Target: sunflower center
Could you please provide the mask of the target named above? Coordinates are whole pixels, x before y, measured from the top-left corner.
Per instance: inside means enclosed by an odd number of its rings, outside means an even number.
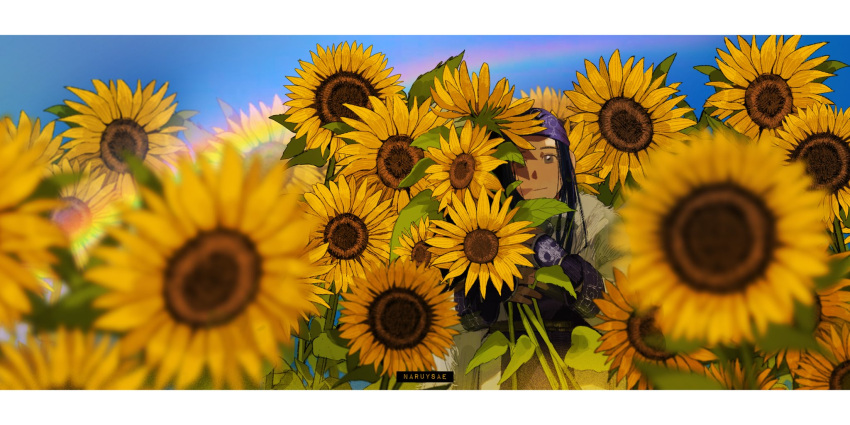
[[[429,264],[431,259],[431,253],[428,249],[428,245],[423,241],[420,241],[413,245],[411,257],[417,265],[422,265]]]
[[[369,308],[367,322],[376,340],[389,349],[400,350],[418,346],[425,338],[429,332],[433,318],[433,314],[427,302],[423,297],[411,290],[400,288],[391,288],[380,294],[374,299]]]
[[[258,290],[262,271],[261,257],[253,242],[240,233],[231,230],[217,229],[200,234],[176,251],[169,261],[165,271],[165,279],[164,292],[167,309],[176,320],[196,327],[212,326],[228,322],[241,313],[254,298]]]
[[[475,158],[470,154],[466,153],[462,153],[453,160],[450,166],[449,175],[450,184],[454,189],[459,190],[468,187],[473,178],[475,170]]]
[[[771,260],[775,243],[775,218],[760,198],[750,192],[732,184],[717,184],[698,189],[679,201],[662,224],[662,243],[675,272],[685,282],[696,290],[717,293],[728,293],[742,290],[763,273]]]
[[[850,361],[845,361],[833,368],[829,382],[829,389],[834,390],[850,390]]]
[[[129,172],[129,166],[125,160],[125,154],[131,154],[143,161],[149,151],[149,143],[148,136],[143,127],[133,120],[129,119],[118,119],[111,122],[102,133],[100,145],[100,156],[104,163],[110,170],[121,173],[125,173]]]
[[[745,92],[744,99],[744,104],[750,119],[760,127],[773,129],[781,126],[783,120],[793,109],[793,98],[791,88],[783,78],[774,74],[762,74],[750,83]]]
[[[338,259],[347,260],[355,258],[361,255],[368,245],[368,229],[364,221],[359,217],[350,213],[343,213],[331,219],[325,228],[324,233],[324,241],[329,244],[328,249],[332,256]]]
[[[645,108],[630,98],[616,97],[606,101],[599,113],[599,124],[601,133],[610,145],[620,151],[631,153],[635,153],[647,148],[652,141],[653,131],[651,116]]]
[[[655,313],[652,311],[645,315],[632,315],[627,322],[627,336],[631,345],[639,353],[646,358],[651,360],[662,361],[672,358],[675,354],[671,353],[666,350],[666,343],[665,338],[655,323]]]
[[[63,207],[54,211],[51,218],[53,222],[57,224],[65,234],[72,237],[90,226],[92,222],[92,214],[87,204],[81,200],[75,197],[62,197],[61,199],[65,204]]]
[[[340,71],[325,78],[318,86],[315,93],[316,102],[313,106],[317,111],[323,125],[333,122],[340,122],[342,117],[353,119],[358,119],[356,114],[344,105],[349,104],[362,107],[369,107],[369,96],[379,96],[378,90],[365,78],[356,72]]]
[[[467,258],[472,262],[479,263],[487,263],[493,260],[497,256],[499,248],[499,239],[493,231],[485,229],[477,229],[470,232],[465,236],[464,243],[464,251]]]
[[[402,180],[409,175],[416,163],[424,157],[424,152],[422,149],[410,146],[413,139],[406,135],[393,135],[386,140],[379,149],[377,154],[376,163],[377,173],[383,184],[388,187],[397,189]]]
[[[798,144],[790,156],[791,160],[801,160],[805,163],[807,172],[813,178],[815,188],[828,190],[833,194],[850,183],[850,146],[832,133],[817,133],[809,136]]]

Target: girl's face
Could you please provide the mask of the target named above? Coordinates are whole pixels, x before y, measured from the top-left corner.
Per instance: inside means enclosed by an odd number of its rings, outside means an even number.
[[[512,162],[513,169],[517,180],[522,182],[516,190],[524,199],[545,198],[556,198],[561,185],[560,176],[560,163],[558,155],[557,140],[538,135],[525,137],[536,149],[523,151],[525,166]]]

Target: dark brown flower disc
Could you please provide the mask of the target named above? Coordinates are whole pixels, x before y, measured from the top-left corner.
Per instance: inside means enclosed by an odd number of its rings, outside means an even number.
[[[91,212],[87,204],[81,200],[75,197],[62,197],[60,200],[64,203],[63,207],[54,211],[51,217],[52,221],[56,223],[66,234],[71,235],[82,229],[86,228],[91,224],[92,220]]]
[[[328,244],[328,251],[333,257],[343,260],[349,260],[357,257],[361,255],[368,245],[368,229],[362,218],[350,213],[343,213],[330,220],[326,226],[324,232],[324,240]]]
[[[801,160],[805,163],[807,173],[814,179],[814,188],[827,190],[831,193],[835,193],[842,189],[847,187],[850,182],[850,146],[844,141],[832,133],[820,133],[810,135],[800,142],[790,155],[790,161]]]
[[[261,257],[252,241],[242,234],[231,230],[219,229],[201,233],[175,252],[168,262],[165,273],[164,294],[167,309],[177,321],[196,327],[212,326],[228,322],[238,315],[252,302],[258,290],[262,273]]]
[[[466,235],[463,243],[465,256],[472,262],[481,264],[490,262],[498,256],[499,246],[499,239],[493,231],[484,229],[477,229],[470,232]]]
[[[652,119],[648,111],[641,105],[630,98],[614,97],[605,102],[599,113],[599,125],[601,134],[611,146],[620,151],[630,153],[635,153],[645,149],[652,143],[653,133]]]
[[[427,244],[423,241],[418,241],[420,242],[415,243],[412,249],[411,256],[412,260],[418,265],[429,265],[432,255]]]
[[[835,367],[831,373],[829,381],[829,390],[850,390],[850,361],[844,361]]]
[[[419,148],[411,146],[413,139],[406,135],[393,135],[383,142],[377,153],[376,164],[377,174],[383,184],[388,187],[393,188],[398,188],[402,180],[409,175],[416,163],[424,157],[424,151]]]
[[[778,75],[772,74],[762,74],[750,83],[745,92],[744,99],[744,105],[751,120],[761,128],[774,129],[780,127],[785,117],[793,111],[793,95],[790,87],[784,79]]]
[[[661,224],[661,239],[667,257],[674,271],[681,280],[696,290],[717,293],[728,293],[742,290],[765,272],[772,258],[776,243],[775,218],[760,197],[741,187],[731,184],[722,183],[703,187],[695,190],[680,200]]]
[[[117,119],[108,124],[101,136],[100,149],[100,156],[107,168],[113,171],[121,173],[125,173],[129,172],[129,166],[125,160],[125,154],[131,154],[141,160],[144,160],[149,150],[149,143],[148,136],[143,127],[133,120],[129,119]]]
[[[457,190],[464,189],[468,187],[473,179],[476,166],[474,157],[467,153],[462,153],[453,160],[450,166],[449,173],[449,179],[452,187]]]
[[[630,317],[627,322],[627,336],[630,344],[639,353],[647,359],[659,361],[664,361],[676,355],[667,351],[665,338],[655,323],[655,312],[651,311],[646,314],[640,315],[635,314]]]
[[[389,349],[400,350],[417,346],[425,339],[430,330],[433,318],[433,313],[427,301],[420,295],[408,289],[402,288],[391,288],[376,296],[369,306],[367,322],[372,334],[377,341]]]
[[[369,96],[379,96],[378,92],[371,82],[358,73],[345,71],[339,71],[325,78],[318,86],[315,91],[315,104],[311,106],[316,109],[319,117],[323,125],[333,122],[340,122],[342,117],[358,119],[357,115],[344,104],[349,104],[362,107],[370,107]]]

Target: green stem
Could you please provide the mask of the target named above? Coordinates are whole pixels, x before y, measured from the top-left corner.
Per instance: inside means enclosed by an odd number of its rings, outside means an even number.
[[[753,368],[753,352],[747,344],[743,344],[740,348],[741,353],[744,372],[745,384],[747,389],[755,389],[755,378]],[[732,373],[730,376],[734,376]]]
[[[528,321],[521,307],[518,311],[520,313],[521,319],[527,334],[531,340],[535,348],[535,353],[548,380],[552,389],[559,389],[558,383],[553,375],[543,354],[533,330]],[[566,390],[566,382],[562,379],[561,383]],[[558,378],[562,378],[560,373]]]
[[[388,390],[389,386],[390,378],[388,375],[383,375],[381,379],[380,388],[380,390]]]
[[[509,328],[510,349],[512,355],[516,342],[515,338],[514,323],[514,318],[513,311],[514,303],[510,302],[506,304],[508,304],[508,314],[509,320],[508,324]],[[518,389],[518,380],[515,374],[511,376],[511,387],[514,391]]]
[[[580,390],[581,388],[573,374],[567,367],[563,359],[562,359],[549,338],[544,326],[542,325],[543,321],[541,312],[538,305],[537,300],[532,300],[535,312],[536,320],[532,321],[532,322],[538,330],[548,347],[553,358],[555,365],[560,368],[566,379],[568,379],[574,389]],[[522,306],[529,311],[527,312],[530,318],[531,316],[531,309],[527,306]]]
[[[329,307],[326,314],[323,326],[323,331],[326,332],[334,328],[334,324],[339,300],[339,294],[335,293],[330,296]],[[312,389],[317,389],[320,387],[320,383],[324,381],[324,375],[326,371],[328,360],[323,357],[318,358],[316,366],[314,370],[314,377],[312,385]]]
[[[846,246],[844,242],[844,237],[842,229],[841,221],[835,217],[833,225],[833,235],[835,239],[836,253],[847,252]]]

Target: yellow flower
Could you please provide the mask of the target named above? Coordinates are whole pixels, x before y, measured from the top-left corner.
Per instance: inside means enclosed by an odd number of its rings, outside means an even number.
[[[736,360],[734,364],[728,362],[720,364],[712,364],[707,371],[707,376],[721,384],[726,390],[742,390],[755,389],[762,390],[783,389],[785,386],[777,386],[779,380],[771,375],[772,370],[763,368],[756,364],[753,364],[749,372],[754,378],[752,383],[749,382],[745,371],[739,360]]]
[[[601,169],[600,161],[605,153],[595,149],[600,137],[598,133],[589,132],[584,122],[580,122],[573,126],[572,130],[568,132],[570,143],[570,150],[575,156],[575,172],[577,187],[588,193],[595,194],[599,192],[591,186],[605,180],[597,175]]]
[[[108,86],[100,80],[92,80],[97,93],[71,87],[67,88],[85,103],[66,100],[65,104],[79,113],[62,119],[66,122],[79,125],[65,131],[62,135],[71,139],[62,147],[68,149],[66,157],[83,165],[92,162],[92,172],[104,172],[106,176],[105,184],[117,184],[122,195],[131,196],[135,193],[132,175],[124,157],[125,152],[132,154],[143,161],[145,165],[160,173],[169,171],[176,155],[189,153],[184,143],[173,134],[184,128],[175,126],[164,127],[170,120],[177,106],[174,102],[175,94],[163,98],[168,88],[167,82],[154,94],[155,82],[151,82],[143,90],[139,81],[134,94],[124,80],[118,80],[117,85],[110,81]]]
[[[569,117],[576,113],[569,108],[574,106],[572,102],[566,95],[548,87],[541,91],[539,86],[534,90],[530,90],[530,94],[521,91],[522,98],[531,98],[534,102],[533,107],[547,110],[560,120],[568,122]]]
[[[786,152],[789,162],[801,162],[806,165],[806,171],[814,181],[814,187],[825,192],[821,203],[824,223],[831,228],[834,218],[840,217],[838,209],[842,208],[846,212],[850,211],[850,143],[850,117],[846,111],[836,109],[823,104],[816,104],[809,108],[797,110],[797,114],[787,116],[780,129],[776,130],[775,144]]]
[[[440,117],[451,119],[469,116],[479,126],[486,126],[490,131],[497,131],[507,137],[519,147],[525,149],[535,149],[523,136],[532,135],[545,129],[539,125],[542,121],[534,119],[534,114],[527,113],[534,103],[531,99],[513,100],[514,87],[510,87],[506,78],[501,79],[490,92],[489,64],[484,63],[480,70],[480,76],[474,73],[470,77],[465,60],[458,69],[444,68],[443,80],[435,79],[431,92],[432,97],[439,109],[433,111]]]
[[[398,187],[403,179],[408,176],[416,163],[425,157],[424,150],[410,145],[416,138],[446,122],[429,111],[429,102],[418,106],[414,103],[409,109],[402,99],[395,97],[390,97],[383,101],[375,97],[370,97],[372,109],[355,106],[349,107],[358,117],[360,121],[342,117],[345,123],[355,128],[353,132],[345,133],[345,138],[358,142],[342,147],[339,151],[341,158],[339,165],[343,168],[340,174],[359,179],[367,176],[383,194],[381,200],[392,199],[394,206],[398,212],[407,205],[410,199],[425,188],[425,182],[421,181],[409,188]]]
[[[597,149],[603,151],[602,168],[599,177],[604,178],[610,175],[609,188],[613,189],[618,182],[624,184],[629,173],[639,184],[642,180],[645,166],[652,151],[665,151],[682,142],[685,136],[679,131],[695,124],[692,120],[681,117],[692,109],[674,107],[686,97],[676,96],[678,83],[661,86],[663,77],[652,80],[653,66],[644,71],[642,58],[633,66],[634,57],[630,57],[623,65],[618,49],[612,55],[607,66],[601,57],[598,68],[585,59],[587,77],[577,72],[578,83],[574,90],[564,92],[574,104],[573,110],[577,113],[569,118],[573,123],[586,122],[586,131],[601,135]]]
[[[295,69],[300,77],[287,77],[293,85],[284,86],[292,92],[287,95],[290,99],[285,105],[290,107],[287,121],[296,124],[296,137],[306,136],[307,149],[321,148],[322,153],[329,151],[332,156],[344,142],[322,126],[335,122],[341,122],[343,117],[357,119],[356,115],[346,106],[348,104],[368,108],[370,95],[382,99],[396,95],[402,88],[397,84],[399,75],[389,76],[394,68],[386,68],[387,61],[382,53],[371,55],[372,45],[364,50],[362,45],[345,43],[338,46],[334,45],[326,50],[317,44],[317,54],[310,52],[313,62],[298,61],[303,69]]]
[[[120,343],[112,344],[107,336],[97,337],[94,333],[77,330],[67,330],[60,328],[52,338],[41,338],[37,341],[30,337],[26,345],[20,345],[8,342],[0,346],[0,389],[11,390],[130,390],[141,389],[147,376],[147,370],[130,360],[123,359],[120,355]]]
[[[26,113],[22,111],[17,127],[9,117],[4,117],[7,136],[22,143],[26,144],[28,150],[36,151],[40,153],[40,161],[45,164],[49,164],[53,162],[62,155],[63,151],[59,151],[62,137],[58,135],[54,137],[54,133],[55,121],[50,122],[42,128],[40,123],[40,119],[36,118],[34,122],[30,120]]]
[[[813,351],[809,351],[803,354],[799,368],[793,371],[794,381],[799,385],[799,389],[812,390],[843,390],[850,389],[850,328],[843,322],[840,326],[836,324],[829,326],[829,330],[818,335],[818,342],[826,349],[826,356]]]
[[[346,292],[353,283],[355,277],[363,277],[369,267],[386,262],[389,258],[389,242],[397,216],[389,200],[380,202],[381,192],[367,181],[356,181],[352,178],[341,176],[334,182],[329,182],[327,186],[320,184],[314,186],[312,191],[304,194],[304,198],[310,209],[310,213],[318,217],[320,225],[312,231],[307,249],[311,260],[328,267],[327,273],[322,277],[328,284],[333,283],[336,292]]]
[[[808,60],[806,59],[826,43],[820,43],[797,48],[800,35],[791,37],[786,43],[781,36],[777,42],[775,35],[771,35],[759,50],[754,35],[750,45],[738,35],[739,48],[735,47],[729,38],[724,38],[729,53],[716,49],[720,58],[716,59],[719,69],[730,83],[722,82],[710,82],[706,84],[720,89],[707,99],[705,106],[717,108],[712,114],[720,119],[730,118],[725,122],[739,132],[755,140],[759,140],[762,134],[774,135],[775,130],[780,127],[784,119],[798,109],[821,103],[832,104],[821,94],[833,91],[815,80],[833,75],[813,69],[828,59],[828,55]]]
[[[693,135],[692,143],[676,154],[670,153],[656,156],[640,190],[629,190],[621,212],[632,253],[630,277],[635,290],[641,293],[640,309],[659,305],[663,314],[658,326],[667,335],[714,344],[720,342],[734,343],[753,338],[752,320],[762,335],[770,322],[788,324],[793,320],[793,301],[812,304],[812,278],[826,273],[828,238],[823,231],[817,206],[822,193],[808,189],[811,183],[801,164],[786,164],[777,150],[765,145],[740,143],[724,133],[703,133]]]
[[[606,285],[607,293],[603,293],[604,299],[595,301],[601,311],[599,317],[603,322],[595,326],[597,330],[605,332],[600,339],[601,343],[597,351],[609,357],[612,369],[617,369],[616,382],[626,379],[627,388],[650,389],[651,385],[646,377],[635,366],[635,361],[662,366],[671,369],[704,373],[705,368],[700,362],[715,360],[715,356],[705,349],[698,349],[688,353],[672,352],[667,350],[664,336],[656,325],[657,308],[640,314],[633,308],[635,295],[629,290],[629,279],[618,269],[614,269],[616,284],[610,283]]]
[[[434,223],[426,216],[418,223],[412,223],[409,234],[402,233],[399,238],[399,245],[394,252],[401,260],[412,261],[417,265],[432,266],[434,261],[443,251],[429,245],[429,240],[435,236],[434,231]]]
[[[309,278],[325,271],[305,260],[303,252],[309,231],[314,225],[297,200],[298,195],[278,196],[284,173],[283,167],[275,167],[267,175],[260,174],[260,161],[253,161],[247,174],[243,170],[243,160],[235,149],[227,147],[219,170],[206,161],[200,161],[200,174],[188,159],[179,162],[180,182],[164,178],[162,196],[142,187],[140,191],[146,208],[124,210],[122,218],[128,227],[112,228],[108,232],[120,243],[118,247],[100,246],[91,253],[105,262],[85,272],[89,280],[110,290],[92,303],[106,312],[94,323],[97,328],[126,333],[122,338],[122,350],[126,354],[144,351],[146,365],[157,369],[156,385],[161,388],[173,379],[176,388],[185,388],[195,381],[206,365],[215,387],[242,388],[242,370],[253,380],[262,378],[261,357],[271,362],[278,360],[278,343],[291,343],[291,334],[300,319],[319,312],[314,303],[325,304],[319,295],[327,294]]]
[[[502,189],[501,183],[491,171],[506,162],[490,156],[496,151],[496,147],[504,140],[500,138],[490,138],[491,133],[484,128],[476,126],[466,121],[459,137],[453,127],[449,132],[449,139],[447,140],[440,136],[440,149],[430,147],[425,155],[436,163],[425,170],[425,178],[433,190],[433,197],[440,201],[440,210],[444,209],[457,197],[463,198],[467,192],[476,198],[483,188],[493,192]]]
[[[452,335],[458,333],[449,328],[459,323],[451,293],[444,290],[440,274],[436,269],[412,264],[405,261],[395,261],[387,265],[378,265],[368,270],[364,277],[357,277],[351,293],[346,295],[346,300],[340,303],[344,308],[340,320],[341,337],[349,339],[349,353],[354,354],[359,351],[360,364],[374,364],[377,371],[382,365],[382,374],[395,377],[397,371],[426,371],[435,369],[434,355],[443,358],[453,344]]]
[[[464,293],[468,293],[474,284],[478,283],[482,299],[485,295],[490,279],[500,295],[504,286],[514,290],[514,277],[522,277],[516,266],[533,266],[523,255],[533,254],[532,250],[522,244],[534,236],[528,221],[511,222],[519,208],[510,209],[511,197],[500,205],[501,191],[497,193],[491,205],[483,188],[476,202],[470,192],[465,192],[463,200],[455,198],[451,206],[446,209],[452,221],[435,221],[437,228],[433,229],[437,236],[429,240],[430,244],[444,253],[433,260],[436,266],[449,271],[445,279],[452,279],[466,272],[465,287]]]

